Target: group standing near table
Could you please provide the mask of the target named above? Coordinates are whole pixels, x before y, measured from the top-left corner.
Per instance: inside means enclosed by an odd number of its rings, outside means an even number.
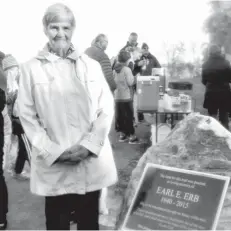
[[[113,121],[115,117],[115,128],[119,135],[119,142],[131,144],[140,144],[140,139],[136,135],[136,124],[144,121],[144,113],[156,113],[156,140],[158,136],[158,115],[167,113],[171,115],[171,129],[174,125],[174,114],[187,114],[192,111],[159,111],[158,107],[152,110],[134,110],[134,104],[138,103],[144,92],[139,81],[145,82],[148,77],[153,75],[153,69],[161,68],[159,61],[149,50],[149,45],[145,42],[139,49],[138,42],[138,34],[134,32],[130,35],[127,43],[111,61],[105,52],[108,45],[108,37],[104,34],[99,34],[92,42],[91,46],[82,54],[77,51],[72,42],[72,37],[76,27],[76,22],[73,12],[64,4],[58,3],[48,7],[42,19],[43,30],[48,40],[43,49],[27,62],[19,65],[13,56],[0,53],[1,66],[0,71],[0,165],[0,230],[7,229],[8,197],[7,187],[3,172],[4,155],[8,155],[11,139],[6,139],[6,133],[12,133],[18,137],[19,147],[13,173],[19,179],[30,179],[30,189],[33,194],[44,198],[45,206],[44,210],[47,230],[70,230],[70,221],[75,220],[79,230],[99,230],[100,201],[104,199],[101,192],[118,181],[117,171],[111,146],[108,136]],[[230,99],[231,68],[229,63],[222,55],[219,47],[214,45],[210,47],[209,54],[202,67],[202,81],[206,89],[204,105],[210,116],[217,117],[228,130],[228,115],[231,107],[226,99]],[[158,87],[153,88],[157,92],[155,100],[151,97],[147,98],[149,103],[158,102],[165,92],[159,80]],[[24,175],[23,170],[26,160],[30,165],[30,177]],[[6,117],[9,121],[6,127]]]

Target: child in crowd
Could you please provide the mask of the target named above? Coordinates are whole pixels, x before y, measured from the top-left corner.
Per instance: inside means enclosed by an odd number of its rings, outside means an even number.
[[[129,141],[130,144],[134,144],[138,143],[138,139],[135,134],[135,130],[133,124],[133,110],[132,106],[133,96],[133,87],[135,80],[131,70],[128,66],[128,63],[131,57],[130,53],[126,51],[122,50],[118,56],[118,61],[115,65],[113,73],[116,84],[116,89],[114,93],[115,97],[116,110],[116,114],[115,118],[116,122],[116,129],[120,134],[119,142],[124,142]]]

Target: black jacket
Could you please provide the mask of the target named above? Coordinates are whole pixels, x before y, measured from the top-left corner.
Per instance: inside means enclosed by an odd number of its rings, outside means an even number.
[[[210,56],[203,64],[202,67],[202,83],[205,85],[206,89],[205,96],[204,107],[208,109],[212,107],[220,108],[221,105],[224,109],[230,110],[231,106],[229,102],[230,102],[231,98],[231,94],[230,87],[229,83],[231,82],[231,68],[230,64],[223,56],[219,55]]]
[[[206,86],[206,90],[209,91],[211,90],[218,91],[226,89],[229,84],[231,81],[231,67],[229,62],[222,56],[212,56],[208,58],[208,60],[203,63],[202,68],[202,83]]]
[[[135,67],[134,72],[137,73],[135,74],[140,73],[141,76],[148,76],[152,75],[152,68],[161,68],[161,66],[159,62],[155,56],[150,53],[149,52],[148,56],[146,56],[142,55],[140,59],[135,62]],[[142,60],[143,60],[146,59],[149,61],[147,66],[145,70],[143,70],[141,66],[138,66],[138,62]]]

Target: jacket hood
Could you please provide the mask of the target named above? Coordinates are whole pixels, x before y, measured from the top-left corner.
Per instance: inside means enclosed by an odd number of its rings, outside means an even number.
[[[36,57],[38,59],[43,60],[47,60],[53,62],[60,58],[60,57],[50,52],[49,46],[47,43],[44,48],[42,49],[44,50],[39,51]],[[79,53],[76,51],[73,45],[72,44],[68,52],[67,58],[68,58],[75,61],[80,57]]]
[[[120,73],[123,68],[125,65],[126,64],[122,64],[118,62],[118,63],[115,64],[114,70],[118,73]]]

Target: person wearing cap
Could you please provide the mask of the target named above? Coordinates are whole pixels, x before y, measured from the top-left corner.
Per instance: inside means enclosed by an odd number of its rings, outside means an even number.
[[[225,128],[229,130],[229,118],[231,93],[230,85],[231,81],[231,67],[230,63],[226,59],[224,55],[223,55],[219,46],[215,44],[211,44],[208,50],[208,57],[204,62],[202,66],[202,82],[206,89],[205,91],[204,102],[203,107],[208,110],[208,114],[213,117],[218,119]]]
[[[150,53],[148,44],[147,43],[143,43],[141,47],[142,51],[142,55],[139,60],[136,61],[137,66],[138,70],[137,70],[140,74],[142,76],[148,76],[152,75],[152,69],[155,68],[161,68],[161,66],[159,62],[155,56]]]
[[[155,56],[151,54],[149,50],[149,45],[148,47],[147,43],[143,43],[141,48],[142,50],[142,55],[139,60],[136,60],[135,65],[135,72],[140,74],[140,76],[151,76],[152,74],[152,69],[155,68],[161,68],[161,66],[159,62]],[[140,122],[144,121],[144,117],[143,113],[139,112],[138,115],[138,121]]]
[[[5,107],[6,103],[6,97],[5,93],[7,85],[5,75],[1,67],[0,70],[0,118],[0,230],[5,230],[7,227],[7,223],[8,203],[8,192],[7,187],[4,176],[3,164],[4,154],[5,156],[4,149],[4,120],[3,113],[2,113]]]
[[[17,106],[18,100],[18,85],[19,81],[20,73],[19,65],[16,59],[11,55],[6,55],[2,62],[2,66],[6,76],[7,80],[7,100],[8,112],[12,122],[12,134],[18,137],[18,150],[15,164],[14,165],[13,169],[9,169],[14,172],[12,172],[13,177],[20,180],[27,180],[29,179],[29,175],[25,172],[23,170],[26,161],[30,161],[28,159],[26,148],[24,142],[22,138],[22,134],[24,134],[24,131],[22,127],[21,123],[19,119],[18,104]]]
[[[117,183],[117,171],[108,135],[110,130],[114,114],[113,96],[103,74],[100,64],[85,54],[79,54],[72,44],[72,37],[76,24],[74,15],[70,8],[59,2],[48,7],[43,17],[43,28],[48,41],[44,48],[32,59],[21,65],[22,76],[19,86],[19,117],[27,137],[32,146],[31,157],[31,171],[30,188],[32,193],[45,198],[45,217],[47,230],[70,230],[70,215],[74,208],[77,215],[77,222],[78,230],[99,230],[99,209],[101,190]]]
[[[108,40],[107,36],[103,34],[100,34],[96,36],[96,37],[92,42],[91,47],[90,47],[85,50],[85,54],[86,54],[91,58],[95,60],[100,64],[106,80],[112,92],[113,93],[116,87],[113,77],[112,68],[110,60],[108,56],[105,52],[105,51],[107,48],[108,44]]]
[[[113,73],[117,88],[116,89],[114,95],[116,106],[116,114],[115,118],[116,130],[120,133],[119,142],[124,142],[128,141],[131,144],[135,144],[139,141],[135,134],[135,130],[133,124],[133,111],[131,106],[133,99],[132,86],[134,85],[135,81],[134,77],[131,70],[128,66],[128,63],[131,57],[129,52],[122,50],[118,56],[118,61],[116,65],[115,64],[115,69]]]

